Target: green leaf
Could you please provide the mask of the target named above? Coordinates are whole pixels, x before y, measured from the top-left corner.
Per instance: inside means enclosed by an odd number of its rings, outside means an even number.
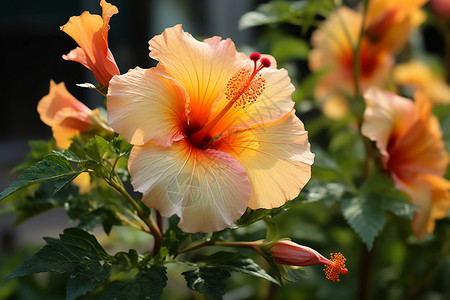
[[[313,23],[316,15],[327,15],[333,8],[332,2],[329,0],[304,0],[302,1],[271,1],[271,2],[259,5],[255,11],[248,12],[243,15],[239,21],[239,28],[241,30],[256,26],[265,25],[284,22],[303,26],[303,33]]]
[[[281,267],[282,275],[286,280],[293,282],[298,282],[303,281],[308,277],[303,267],[291,266],[283,265],[279,267]]]
[[[222,299],[222,297],[225,293],[224,289],[225,287],[225,280],[231,275],[228,271],[223,268],[217,267],[201,267],[194,270],[188,271],[182,273],[186,280],[188,288],[192,290],[203,294],[207,297],[211,299]]]
[[[406,202],[407,201],[396,200],[392,200],[384,201],[383,203],[384,209],[390,211],[394,214],[401,217],[405,217],[412,221],[414,214],[414,213],[419,207],[410,203]]]
[[[109,144],[109,142],[104,139],[105,138],[98,136],[93,137],[95,138],[90,139],[88,143],[85,145],[84,149],[89,158],[90,158],[99,163],[102,163],[105,156],[109,150],[110,149]]]
[[[343,199],[341,206],[344,216],[349,224],[358,234],[370,250],[373,245],[373,241],[383,227],[386,221],[385,210],[390,210],[399,215],[412,217],[413,208],[406,203],[405,196],[402,192],[398,191],[393,184],[392,180],[388,177],[375,172],[361,187],[358,195],[352,198],[347,197]]]
[[[112,146],[113,151],[119,156],[124,156],[128,155],[132,148],[132,145],[125,141],[121,136],[117,136],[110,142]]]
[[[189,236],[190,235],[182,231],[177,225],[179,221],[179,217],[175,215],[169,218],[169,227],[165,233],[162,242],[162,246],[167,248],[169,255],[174,255],[175,257],[178,253],[179,249],[183,247]]]
[[[277,62],[281,64],[294,58],[307,59],[309,52],[309,44],[305,41],[296,37],[284,37],[278,39],[272,46],[270,53],[276,58]]]
[[[348,192],[349,187],[341,183],[333,183],[333,182],[325,184],[321,182],[313,181],[307,185],[300,196],[305,199],[302,203],[307,203],[321,201],[335,202],[341,200],[346,192]]]
[[[286,205],[280,207],[272,209],[261,209],[253,210],[249,208],[248,207],[246,211],[241,217],[241,218],[236,221],[236,225],[240,227],[242,227],[250,225],[269,216],[273,216],[281,212],[286,210]]]
[[[43,160],[39,162],[34,166],[27,169],[20,175],[17,178],[10,186],[0,193],[0,200],[1,200],[18,190],[37,183],[52,180],[53,186],[53,195],[82,172],[78,171],[74,171],[66,158],[55,152],[46,156]]]
[[[8,276],[4,279],[7,280],[39,272],[48,272],[69,273],[69,279],[67,283],[67,294],[66,299],[71,300],[101,286],[106,279],[109,278],[111,268],[109,256],[97,241],[94,236],[78,228],[68,228],[60,235],[60,239],[48,238],[43,239],[48,243],[32,257],[26,261]]]
[[[16,172],[21,171],[34,165],[43,159],[47,155],[51,153],[52,151],[57,149],[56,144],[54,139],[48,141],[34,140],[36,141],[29,141],[30,151],[25,158],[23,162],[22,162],[14,168],[13,167],[12,173]]]
[[[5,280],[40,272],[47,272],[49,271],[62,273],[74,271],[76,266],[96,264],[110,260],[109,256],[97,241],[94,236],[78,228],[69,228],[64,230],[64,234],[60,234],[60,239],[48,238],[43,239],[48,243],[42,249],[31,258],[25,262],[9,275]]]
[[[233,252],[219,251],[210,256],[206,260],[206,264],[224,268],[225,269],[250,275],[255,277],[262,278],[276,284],[279,284],[277,280],[276,280],[271,276],[256,263],[250,258],[242,254]]]
[[[101,224],[108,235],[113,225],[119,226],[124,224],[123,219],[133,219],[130,205],[124,201],[121,195],[98,179],[99,178],[94,178],[95,182],[93,188],[87,193],[80,194],[75,197],[68,198],[64,206],[67,214],[70,219],[80,221],[77,227],[86,230],[91,230]]]
[[[343,214],[349,224],[353,229],[361,238],[370,251],[372,249],[374,240],[375,238],[383,227],[386,221],[381,199],[377,199],[376,197],[371,197],[367,195],[362,195],[358,197],[348,198],[344,198],[341,204]]]
[[[275,23],[283,22],[287,22],[293,19],[298,15],[298,11],[302,9],[305,6],[306,2],[302,1],[296,1],[292,3],[287,1],[273,1],[268,3],[259,5],[255,11],[248,12],[244,14],[241,18],[239,22],[239,29],[243,30],[251,27],[270,24]]]
[[[29,219],[37,215],[54,208],[64,206],[67,200],[72,198],[78,194],[78,188],[75,186],[70,184],[61,189],[57,194],[53,194],[53,182],[43,182],[39,184],[39,188],[30,195],[23,196],[19,201],[15,201],[14,206],[17,217],[14,223],[16,225],[20,224]]]
[[[100,299],[108,300],[110,299],[121,300],[156,300],[160,298],[167,283],[166,268],[159,266],[151,266],[151,268],[144,269],[139,272],[134,280],[125,282],[121,281],[116,281],[109,285]]]
[[[88,292],[96,289],[103,285],[104,281],[110,276],[111,270],[111,265],[107,264],[95,263],[97,264],[86,264],[80,267],[75,267],[75,271],[71,272],[67,284],[66,300],[73,300],[80,296],[84,295]]]

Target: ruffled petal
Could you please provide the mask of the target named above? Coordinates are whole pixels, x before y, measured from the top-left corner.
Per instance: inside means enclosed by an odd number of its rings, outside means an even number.
[[[371,88],[365,93],[366,109],[364,115],[364,119],[361,130],[363,135],[376,142],[377,146],[381,153],[387,159],[389,155],[387,150],[389,139],[394,140],[400,138],[408,131],[417,119],[413,102],[407,99],[398,96],[392,93],[383,91],[377,88]]]
[[[68,149],[72,142],[72,138],[77,134],[81,132],[77,129],[63,126],[59,125],[56,125],[52,127],[53,138],[54,136],[56,143],[56,144],[58,148],[63,149]]]
[[[217,148],[230,154],[244,167],[251,182],[252,190],[249,207],[253,209],[279,207],[287,201],[296,197],[311,177],[311,167],[314,157],[310,150],[307,133],[304,129],[303,123],[298,119],[293,111],[280,119],[273,122],[255,126],[247,129],[238,131],[217,141]]]
[[[134,145],[142,145],[150,141],[155,141],[156,145],[169,146],[175,141],[182,139],[187,126],[186,113],[186,106],[188,102],[188,97],[183,87],[175,80],[169,77],[157,73],[155,68],[147,69],[136,68],[123,75],[113,77],[110,83],[107,98],[108,119],[110,126],[123,136],[127,141]]]
[[[150,56],[160,62],[159,67],[164,68],[165,72],[178,81],[186,90],[190,98],[190,111],[191,127],[201,128],[209,117],[214,100],[222,94],[228,80],[233,75],[245,64],[250,63],[243,54],[236,52],[234,43],[229,39],[223,40],[219,37],[213,37],[200,42],[193,38],[190,34],[183,31],[181,25],[177,25],[167,29],[160,35],[156,36],[149,41]]]
[[[143,193],[143,201],[147,206],[157,209],[163,216],[168,217],[176,213],[180,218],[179,228],[187,232],[210,232],[222,230],[238,219],[246,210],[250,196],[250,183],[243,167],[232,157],[226,153],[211,149],[205,150],[199,150],[184,139],[178,142],[173,143],[172,147],[159,147],[152,144],[147,144],[143,146],[135,146],[130,154],[129,167],[132,178],[132,184],[135,190]]]
[[[54,119],[61,110],[70,108],[74,112],[80,112],[86,115],[88,115],[93,112],[86,106],[69,93],[65,86],[64,82],[57,84],[51,79],[50,84],[49,94],[43,97],[39,102],[37,108],[39,114],[42,121],[49,126],[51,126],[61,123],[61,118]]]
[[[450,181],[447,180],[439,176],[424,174],[401,179],[397,177],[393,177],[397,188],[405,192],[410,198],[412,203],[419,207],[414,216],[412,224],[413,231],[416,237],[420,238],[427,233],[433,232],[435,227],[435,220],[445,218],[450,207]]]
[[[101,2],[103,17],[96,15],[92,15],[86,11],[79,16],[72,16],[65,25],[61,26],[61,30],[73,38],[81,48],[76,48],[67,55],[63,55],[64,59],[78,62],[82,64],[92,71],[100,86],[107,86],[112,76],[120,74],[117,65],[111,52],[108,47],[108,39],[109,21],[113,14],[119,13],[117,7],[103,0]]]

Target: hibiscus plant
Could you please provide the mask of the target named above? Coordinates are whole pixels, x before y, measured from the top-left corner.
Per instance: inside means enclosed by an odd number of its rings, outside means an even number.
[[[329,299],[375,299],[375,295],[388,299],[425,299],[428,289],[436,288],[442,299],[450,293],[448,287],[431,286],[436,274],[450,272],[450,182],[448,178],[449,152],[450,86],[424,62],[415,61],[398,63],[398,57],[404,53],[410,37],[426,20],[425,0],[366,0],[352,6],[329,0],[271,1],[242,16],[239,26],[243,29],[258,26],[266,30],[265,39],[270,54],[239,52],[231,39],[215,36],[198,41],[180,23],[149,39],[149,55],[157,66],[146,69],[138,67],[121,73],[108,44],[109,20],[120,11],[115,5],[101,0],[102,16],[86,12],[72,17],[60,28],[79,45],[62,58],[82,64],[92,72],[97,82],[79,85],[103,96],[106,105],[91,110],[67,90],[65,83],[50,81],[49,93],[36,104],[40,119],[52,129],[51,141],[30,141],[31,152],[15,170],[22,172],[0,195],[4,211],[15,211],[18,224],[50,209],[62,207],[75,226],[63,229],[58,238],[44,237],[46,244],[5,276],[6,283],[40,272],[64,273],[65,299],[188,299],[189,292],[210,299],[234,298],[239,299]],[[308,77],[289,76],[297,58],[309,65]],[[122,227],[124,236],[137,236],[136,249],[122,241],[113,241]],[[286,25],[302,29],[301,37],[290,36],[282,31]],[[424,253],[425,263],[414,268],[415,253]],[[370,277],[386,274],[380,282],[372,283]],[[184,283],[181,292],[172,291],[179,288],[180,273]],[[331,253],[330,259],[311,247]],[[394,277],[405,277],[402,288]],[[249,294],[239,289],[251,286]],[[229,281],[235,290],[228,293]]]

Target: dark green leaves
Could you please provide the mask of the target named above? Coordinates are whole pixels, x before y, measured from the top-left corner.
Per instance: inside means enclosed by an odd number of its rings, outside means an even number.
[[[360,237],[367,246],[369,250],[372,248],[374,240],[386,222],[385,210],[388,210],[397,215],[411,217],[414,210],[414,207],[406,202],[404,194],[400,192],[395,188],[391,179],[385,176],[376,173],[364,183],[359,191],[359,194],[353,197],[347,197],[342,200],[341,205],[343,214],[349,224]]]
[[[358,234],[369,249],[371,249],[375,238],[383,227],[386,221],[385,215],[382,206],[382,201],[374,196],[372,195],[361,195],[360,197],[356,197],[349,199],[343,199],[342,203],[341,203],[343,214],[349,224]]]
[[[37,183],[51,180],[52,184],[53,194],[58,191],[82,172],[80,171],[75,171],[65,157],[57,153],[48,155],[34,166],[33,166],[25,170],[23,174],[19,175],[15,182],[3,191],[0,194],[0,200],[1,200],[18,190]]]
[[[259,5],[255,11],[248,12],[242,16],[239,22],[239,29],[245,29],[256,26],[285,22],[297,25],[303,25],[306,27],[312,23],[316,15],[325,15],[332,10],[332,2],[329,0],[305,0],[301,1],[271,1],[271,2]]]
[[[211,299],[222,299],[222,297],[225,293],[224,289],[225,287],[225,280],[231,275],[228,271],[222,268],[218,267],[200,267],[200,268],[182,273],[186,279],[187,285],[191,290],[204,294]]]
[[[276,284],[280,284],[264,270],[250,258],[242,254],[233,252],[219,251],[208,257],[206,261],[207,264],[216,266],[221,267],[227,270],[232,271],[238,272],[265,279]]]
[[[109,276],[111,267],[109,256],[97,241],[94,236],[80,229],[74,228],[68,228],[60,235],[60,239],[48,238],[44,238],[47,243],[42,249],[31,258],[25,262],[6,278],[6,280],[35,273],[49,271],[69,274],[69,279],[67,283],[67,294],[66,299],[71,300],[90,291],[100,287]]]
[[[156,300],[160,298],[163,290],[167,283],[166,268],[159,266],[152,266],[152,267],[141,270],[133,280],[125,282],[119,281],[114,282],[108,286],[101,299],[107,300],[111,299],[122,300]]]

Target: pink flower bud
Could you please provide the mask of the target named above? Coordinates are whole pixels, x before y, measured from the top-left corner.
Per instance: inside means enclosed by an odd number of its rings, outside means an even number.
[[[345,267],[345,257],[340,253],[331,254],[331,260],[327,259],[315,250],[306,246],[300,245],[288,240],[280,240],[269,250],[276,262],[283,265],[304,266],[309,266],[319,264],[325,265],[324,270],[326,274],[326,278],[333,281],[340,281],[339,278],[341,272],[344,276],[349,272]]]

